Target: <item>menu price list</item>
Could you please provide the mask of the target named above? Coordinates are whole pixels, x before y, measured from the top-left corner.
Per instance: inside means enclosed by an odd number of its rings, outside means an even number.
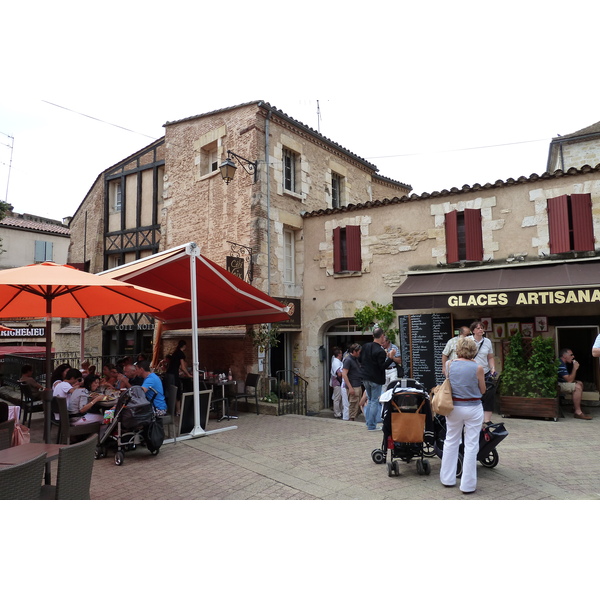
[[[400,332],[401,354],[406,373],[424,385],[428,389],[442,383],[441,366],[441,360],[442,352],[448,340],[453,336],[452,321],[452,315],[447,313],[441,314],[418,314],[400,317]]]

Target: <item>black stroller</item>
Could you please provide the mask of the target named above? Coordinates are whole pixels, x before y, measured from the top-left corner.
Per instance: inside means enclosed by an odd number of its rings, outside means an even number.
[[[479,451],[477,455],[477,459],[485,468],[494,468],[499,462],[499,456],[496,448],[507,436],[508,432],[505,428],[503,423],[485,425],[480,434],[479,447]],[[434,418],[434,446],[435,454],[441,459],[443,455],[443,448],[446,435],[446,417],[436,414]],[[462,474],[464,451],[464,445],[462,442],[459,448],[456,477],[460,477]]]
[[[430,463],[425,457],[434,455],[433,448],[433,422],[429,397],[423,386],[414,379],[398,379],[389,383],[388,390],[392,390],[391,399],[383,404],[382,425],[383,439],[381,447],[372,451],[371,458],[377,464],[384,464],[387,459],[387,451],[390,450],[391,461],[387,463],[388,476],[400,475],[399,460],[408,463],[416,457],[416,467],[418,475],[429,475],[431,471]],[[404,438],[402,434],[393,433],[392,423],[393,415],[398,414],[423,414],[425,423],[423,430],[419,431],[417,436],[410,439]]]
[[[142,387],[138,386],[134,386],[123,391],[119,397],[115,410],[114,418],[102,435],[97,446],[95,456],[96,460],[107,456],[107,446],[116,444],[115,465],[122,465],[124,460],[124,451],[135,450],[137,446],[146,442],[147,429],[155,418],[153,404],[148,400]],[[151,454],[158,454],[158,450],[151,450]]]

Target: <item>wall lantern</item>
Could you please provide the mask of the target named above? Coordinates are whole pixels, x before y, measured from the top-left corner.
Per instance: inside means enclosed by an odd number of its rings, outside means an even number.
[[[229,150],[227,152],[227,158],[222,163],[219,168],[223,179],[227,184],[233,180],[237,167],[235,163],[232,159],[235,158],[245,171],[249,174],[254,176],[254,183],[258,182],[257,181],[258,161],[251,161]]]

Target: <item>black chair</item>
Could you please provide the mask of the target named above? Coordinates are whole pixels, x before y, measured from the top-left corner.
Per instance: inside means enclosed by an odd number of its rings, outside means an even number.
[[[161,417],[163,426],[169,425],[169,433],[170,437],[176,439],[175,432],[175,413],[178,390],[177,386],[173,385],[166,385],[166,392],[167,414]]]
[[[8,420],[9,420],[9,408],[8,403],[1,401],[0,402],[0,423],[4,422]]]
[[[43,453],[38,456],[26,462],[16,465],[0,468],[0,500],[36,500],[40,498],[40,492],[42,485],[42,480],[46,459],[46,453]]]
[[[11,419],[0,423],[0,450],[2,450],[10,448],[12,444],[12,440],[14,429],[15,424],[15,420]]]
[[[236,404],[236,413],[237,411],[237,401],[242,398],[245,398],[247,402],[250,397],[254,397],[256,405],[256,414],[259,415],[258,394],[258,387],[260,379],[260,374],[248,373],[244,384],[244,388],[242,392],[238,392],[233,395],[233,399],[235,400]],[[253,391],[249,391],[250,387]]]
[[[21,422],[31,428],[31,420],[33,412],[41,412],[44,410],[43,405],[43,399],[34,399],[30,386],[26,382],[18,381],[21,394],[20,406],[23,414],[22,417]]]
[[[72,500],[90,500],[90,487],[97,443],[97,435],[91,435],[84,441],[59,449],[56,485],[42,485],[40,495],[41,499]]]
[[[67,407],[67,398],[53,397],[52,404],[52,410],[54,413],[54,407],[58,408],[58,413],[60,417],[58,424],[57,444],[70,444],[71,438],[78,436],[85,436],[91,434],[96,434],[96,439],[101,426],[101,422],[92,422],[80,425],[71,425],[70,418]]]

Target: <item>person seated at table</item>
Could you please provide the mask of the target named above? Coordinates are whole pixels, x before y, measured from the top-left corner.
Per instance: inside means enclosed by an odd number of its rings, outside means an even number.
[[[115,384],[118,379],[118,372],[115,365],[110,363],[104,365],[102,369],[102,376],[101,385],[111,386],[109,387],[115,388]]]
[[[69,393],[74,389],[80,386],[83,380],[81,372],[77,369],[69,368],[66,372],[62,381],[55,382],[53,386],[53,396],[58,397],[67,398]]]
[[[162,382],[158,375],[150,371],[150,362],[146,360],[136,362],[136,374],[144,379],[141,386],[145,393],[148,400],[153,404],[156,415],[161,416],[166,415],[167,411],[167,407]]]
[[[84,378],[89,374],[90,362],[86,358],[81,364],[80,370]]]
[[[51,385],[53,386],[57,381],[59,382],[64,380],[67,371],[71,368],[70,364],[66,363],[62,363],[53,370],[51,377]]]
[[[69,396],[67,402],[67,406],[70,417],[70,421],[72,425],[80,425],[92,422],[103,422],[104,416],[99,408],[95,405],[106,397],[101,394],[96,393],[100,382],[100,377],[97,375],[87,375],[83,381],[82,387],[75,389]]]
[[[42,399],[42,392],[45,388],[38,382],[34,379],[33,374],[33,366],[28,364],[24,364],[21,369],[21,376],[19,381],[24,383],[28,385],[31,393],[32,398],[34,401]]]
[[[119,380],[120,384],[119,389],[123,390],[129,388],[133,386],[141,386],[143,382],[143,378],[136,374],[136,367],[132,364],[125,364],[123,373],[119,375]]]

